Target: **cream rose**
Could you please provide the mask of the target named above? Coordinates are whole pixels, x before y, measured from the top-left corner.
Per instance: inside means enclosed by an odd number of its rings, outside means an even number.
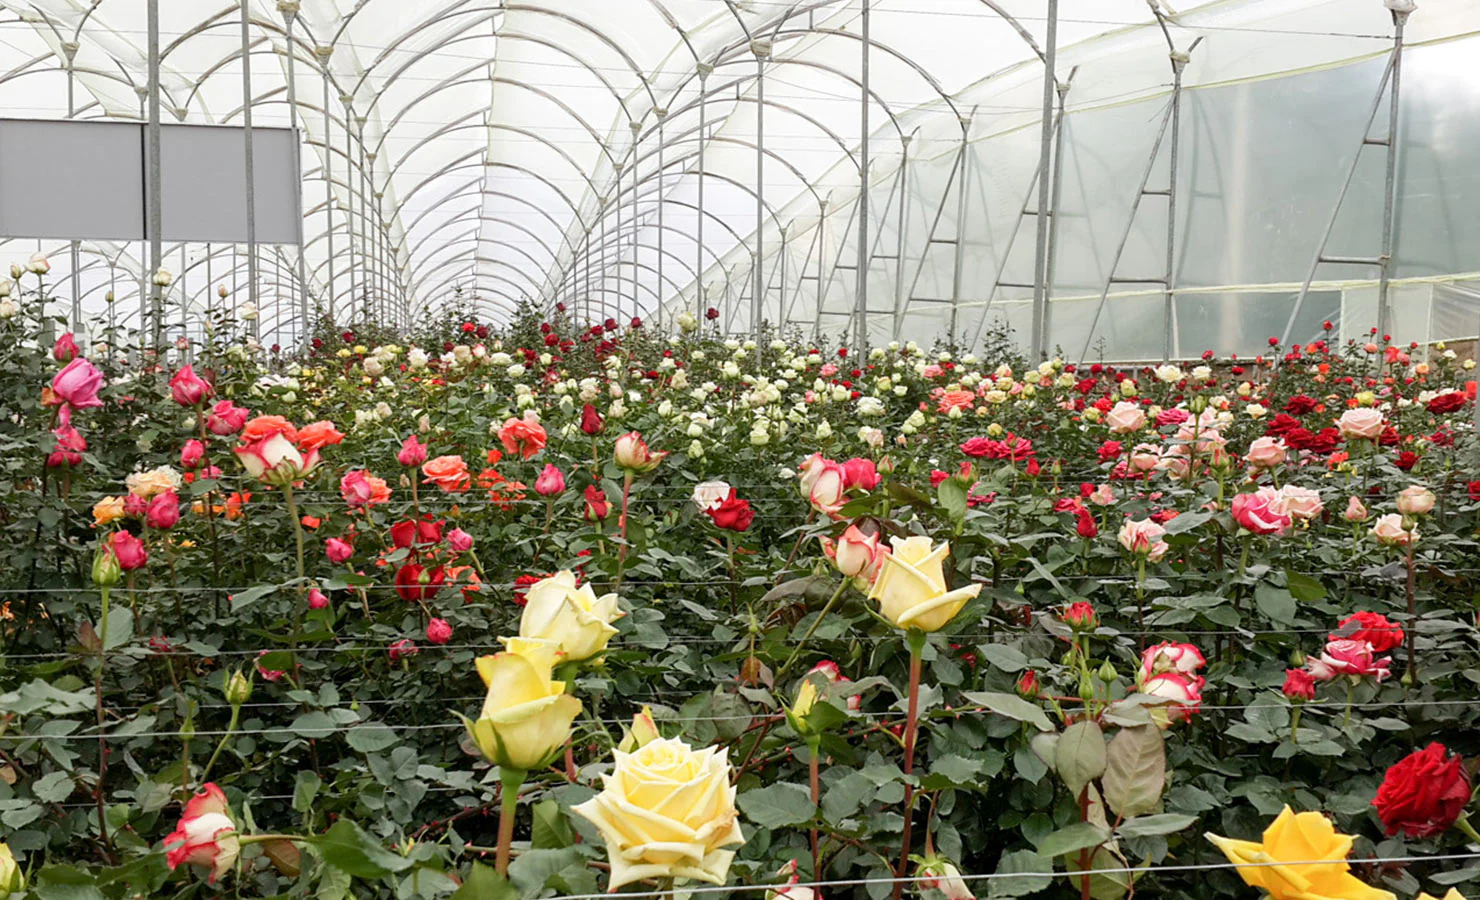
[[[1376,441],[1382,434],[1384,427],[1383,415],[1380,411],[1370,408],[1355,408],[1346,410],[1337,421],[1337,426],[1342,436],[1347,439],[1356,438]]]
[[[724,884],[735,851],[722,848],[743,843],[726,751],[711,747],[696,751],[679,739],[651,739],[634,752],[614,751],[616,769],[603,777],[604,791],[572,810],[593,823],[605,838],[611,870],[609,892],[642,879],[677,878]]]
[[[951,549],[948,542],[933,548],[931,538],[924,536],[913,536],[908,538],[891,537],[893,551],[884,558],[882,568],[868,595],[869,599],[879,600],[881,614],[900,628],[917,628],[926,632],[934,632],[948,624],[967,602],[980,593],[981,584],[974,584],[953,590],[948,589],[943,567],[944,561]]]
[[[526,595],[526,605],[520,620],[520,637],[556,643],[564,654],[564,661],[583,661],[603,651],[611,637],[618,632],[610,623],[625,615],[618,607],[618,597],[614,592],[597,597],[589,584],[577,587],[575,575],[566,569],[529,586]]]
[[[1395,513],[1381,516],[1376,521],[1370,532],[1380,543],[1398,546],[1406,546],[1417,540],[1418,535],[1416,525],[1410,529],[1405,529],[1403,517]]]
[[[1265,436],[1255,439],[1250,445],[1249,451],[1245,458],[1249,465],[1255,468],[1273,468],[1283,463],[1286,458],[1286,451],[1283,442],[1276,438]]]
[[[1138,404],[1126,401],[1122,401],[1115,404],[1106,417],[1107,426],[1112,433],[1123,434],[1139,431],[1145,424],[1146,418],[1144,413]]]
[[[1287,484],[1280,489],[1280,498],[1278,502],[1282,505],[1283,511],[1295,520],[1310,520],[1320,516],[1324,508],[1319,492],[1306,488]]]
[[[1399,512],[1406,516],[1416,516],[1426,514],[1433,510],[1436,500],[1435,495],[1426,488],[1420,485],[1411,485],[1399,493],[1396,503]]]
[[[479,658],[475,664],[488,690],[478,720],[463,721],[481,753],[491,762],[503,768],[524,771],[538,770],[558,753],[569,737],[571,724],[582,708],[582,701],[565,693],[566,683],[551,680],[552,668],[558,657],[557,651],[547,643],[509,639],[509,651]]]

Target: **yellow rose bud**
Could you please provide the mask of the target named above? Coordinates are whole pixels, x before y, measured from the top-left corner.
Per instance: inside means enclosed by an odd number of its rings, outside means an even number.
[[[481,753],[491,762],[503,768],[524,771],[540,769],[556,756],[569,737],[572,722],[582,709],[581,701],[565,693],[566,683],[551,680],[552,668],[557,659],[557,651],[546,643],[510,640],[510,651],[478,658],[476,666],[487,688],[487,694],[478,720],[464,723]]]
[[[948,589],[943,567],[950,550],[949,542],[933,548],[931,538],[924,536],[901,537],[891,537],[893,552],[884,559],[883,566],[868,596],[880,601],[882,615],[900,628],[916,628],[926,632],[934,632],[946,625],[982,589],[979,583],[953,590]]]
[[[26,881],[24,872],[14,858],[12,851],[7,844],[0,842],[0,898],[8,897],[14,894],[24,893],[26,889]]]
[[[1353,838],[1336,832],[1332,822],[1319,812],[1295,813],[1287,806],[1264,832],[1262,843],[1229,839],[1209,833],[1204,836],[1219,848],[1238,867],[1237,872],[1248,885],[1265,889],[1273,900],[1310,900],[1314,898],[1342,898],[1346,900],[1395,900],[1392,893],[1368,886],[1350,874],[1346,858],[1353,844]],[[1298,865],[1278,865],[1287,862],[1308,864]]]
[[[631,727],[625,731],[623,739],[618,745],[618,749],[629,753],[646,745],[654,740],[661,739],[662,735],[658,730],[649,707],[644,705],[640,713],[634,715]]]
[[[555,642],[563,652],[565,661],[580,661],[588,659],[603,651],[610,638],[618,632],[610,623],[626,614],[619,609],[617,594],[610,593],[597,597],[589,584],[577,588],[575,575],[569,570],[559,572],[530,586],[526,593],[526,604],[520,622],[520,637]]]
[[[611,870],[608,891],[648,878],[682,878],[724,885],[735,851],[723,848],[743,843],[726,751],[712,746],[696,751],[679,739],[655,739],[632,753],[616,750],[614,772],[603,776],[604,791],[571,810],[592,822],[605,838]]]

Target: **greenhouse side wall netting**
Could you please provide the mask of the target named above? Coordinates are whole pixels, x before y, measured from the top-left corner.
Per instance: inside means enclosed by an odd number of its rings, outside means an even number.
[[[166,290],[168,328],[188,332],[214,309],[252,302],[263,340],[290,346],[305,334],[304,315],[403,322],[455,298],[504,316],[517,303],[569,304],[594,320],[720,311],[725,329],[742,334],[760,325],[870,339],[971,340],[1006,326],[1023,349],[1129,360],[1255,350],[1269,335],[1308,337],[1327,318],[1358,331],[1375,325],[1385,214],[1395,12],[1377,0],[1240,0],[1172,5],[1115,0],[1027,1],[891,0],[870,6],[867,43],[861,2],[395,3],[158,4],[162,121],[301,129],[303,252],[291,244],[170,241],[153,261],[146,243],[11,236],[3,250],[46,253],[73,317],[136,324],[149,305],[154,267],[179,276]],[[1480,268],[1473,217],[1476,98],[1472,3],[1435,0],[1404,16],[1387,295],[1400,336],[1425,342],[1480,333],[1480,317],[1438,286],[1461,285]],[[0,99],[11,117],[148,120],[148,55],[144,0],[37,0],[1,4],[8,59]],[[1327,256],[1368,262],[1312,264],[1323,245]],[[858,203],[866,158],[867,204]],[[1042,77],[1051,51],[1056,79]]]

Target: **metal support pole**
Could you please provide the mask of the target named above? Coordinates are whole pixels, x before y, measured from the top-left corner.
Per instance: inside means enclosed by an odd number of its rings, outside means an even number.
[[[657,240],[657,259],[656,263],[658,295],[655,307],[655,326],[660,332],[663,327],[663,299],[665,287],[664,274],[664,245],[665,229],[664,224],[665,188],[664,184],[665,166],[665,121],[668,112],[666,108],[658,108],[654,110],[658,125],[658,165],[657,216],[658,229]]]
[[[358,288],[357,284],[354,203],[356,193],[354,180],[353,145],[353,121],[352,98],[347,95],[340,95],[345,109],[346,209],[346,234],[348,290],[347,321],[352,321],[357,314],[356,308]]]
[[[862,32],[861,88],[860,101],[861,134],[860,143],[860,193],[858,203],[858,253],[856,277],[854,350],[861,352],[867,343],[867,282],[869,263],[868,230],[868,197],[870,164],[869,151],[870,55],[870,0],[861,0],[862,10],[861,28]]]
[[[899,204],[897,214],[895,264],[896,262],[895,307],[893,336],[896,340],[900,334],[906,302],[905,291],[905,264],[908,188],[909,149],[912,135],[901,136],[901,163],[899,180],[900,188]]]
[[[1180,147],[1180,105],[1184,70],[1189,60],[1188,54],[1172,51],[1171,58],[1174,76],[1171,104],[1171,133],[1169,151],[1169,176],[1167,200],[1167,225],[1165,279],[1163,283],[1164,293],[1164,336],[1162,360],[1164,364],[1170,361],[1179,349],[1175,304],[1174,284],[1175,270],[1175,248],[1178,178],[1178,166]]]
[[[69,261],[72,301],[69,319],[72,331],[78,331],[82,326],[80,280],[80,242],[74,239],[69,242]],[[75,41],[65,41],[62,45],[66,65],[67,79],[67,118],[71,121],[75,116],[75,56],[80,46]]]
[[[770,54],[770,46],[768,42],[757,40],[751,42],[751,49],[756,58],[756,225],[754,255],[753,292],[751,308],[751,331],[756,340],[761,339],[765,289],[764,282],[764,182],[765,136],[764,123],[765,101],[765,62]]]
[[[278,7],[285,19],[287,44],[287,98],[290,114],[290,126],[295,138],[295,150],[300,158],[299,170],[302,171],[301,156],[302,138],[299,134],[299,117],[297,104],[294,35],[299,6],[298,0],[279,0]],[[296,274],[299,297],[299,331],[300,343],[306,343],[309,336],[309,293],[305,254],[305,244],[302,225],[302,185],[296,190],[300,201]]]
[[[247,0],[238,0],[240,9],[243,101],[244,149],[245,173],[248,286],[248,298],[252,305],[260,311],[257,280],[258,272],[255,195],[252,99],[252,82],[250,52],[250,14]],[[260,317],[253,320],[253,334],[260,337]]]
[[[707,63],[698,63],[700,93],[697,162],[697,202],[695,289],[695,316],[700,322],[704,322],[707,311],[704,278],[705,164],[707,93],[707,77],[714,68]]]
[[[968,138],[972,120],[963,118],[961,122],[962,128],[962,141],[959,155],[957,219],[953,266],[951,303],[948,336],[953,342],[959,325],[958,315],[962,292],[966,227],[967,227],[970,155]]]
[[[1047,285],[1047,267],[1051,155],[1052,151],[1054,89],[1057,82],[1055,65],[1057,32],[1058,0],[1048,0],[1047,10],[1046,43],[1044,55],[1045,68],[1042,91],[1042,116],[1040,132],[1040,154],[1038,170],[1034,286],[1031,326],[1031,361],[1035,363],[1045,358]]]
[[[159,0],[148,0],[147,10],[148,48],[148,119],[146,145],[148,184],[147,194],[149,237],[149,273],[157,271],[162,263],[162,186],[160,108],[161,102],[160,71],[160,27]],[[154,285],[148,307],[148,332],[152,346],[156,348],[162,343],[163,313],[163,299],[161,286]],[[145,309],[141,294],[141,312]]]
[[[1386,164],[1383,225],[1378,300],[1378,332],[1385,337],[1391,330],[1391,313],[1389,302],[1392,254],[1396,227],[1396,171],[1399,141],[1401,67],[1403,54],[1405,25],[1412,8],[1411,4],[1399,4],[1396,9],[1392,3],[1390,9],[1394,25]]]
[[[640,312],[639,299],[639,232],[640,228],[638,191],[640,179],[639,172],[639,149],[641,124],[634,121],[631,125],[633,135],[632,148],[633,171],[632,194],[632,300],[631,317],[638,317]],[[618,264],[620,274],[620,259],[622,235],[620,229],[617,236]]]
[[[328,68],[328,60],[333,48],[321,45],[315,51],[323,67],[323,91],[322,108],[324,123],[323,146],[324,155],[323,166],[325,196],[324,201],[325,227],[327,243],[327,282],[325,314],[331,323],[335,323],[335,284],[334,214],[335,201],[332,178],[332,154],[331,145],[332,117],[330,113],[330,78]]]
[[[1071,70],[1069,77],[1064,83],[1057,85],[1058,111],[1054,141],[1052,191],[1050,205],[1050,222],[1045,277],[1045,298],[1043,324],[1045,351],[1052,335],[1052,309],[1051,302],[1054,285],[1060,221],[1059,215],[1062,181],[1064,135],[1066,130],[1066,98],[1073,81],[1075,70]]]

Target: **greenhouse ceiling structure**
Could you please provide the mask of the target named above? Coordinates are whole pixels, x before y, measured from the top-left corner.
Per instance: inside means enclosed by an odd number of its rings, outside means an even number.
[[[864,343],[947,338],[972,346],[1006,332],[1026,352],[1139,360],[1257,350],[1271,335],[1308,340],[1329,320],[1348,337],[1377,326],[1415,340],[1476,336],[1480,322],[1480,2],[1464,0],[1163,0],[0,0],[0,117],[10,120],[76,120],[224,126],[235,129],[213,165],[260,193],[262,174],[245,163],[282,129],[293,129],[298,236],[219,240],[205,234],[121,240],[9,230],[3,257],[47,254],[58,310],[80,328],[101,318],[173,337],[196,335],[212,311],[257,308],[260,340],[292,347],[318,319],[408,324],[455,303],[495,323],[526,302],[596,321],[637,317],[658,328],[706,315],[736,335],[777,328]]]

